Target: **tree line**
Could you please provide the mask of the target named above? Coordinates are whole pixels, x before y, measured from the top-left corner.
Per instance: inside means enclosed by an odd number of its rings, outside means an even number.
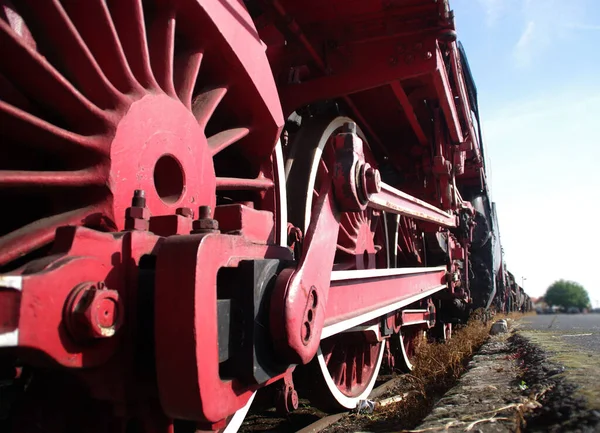
[[[581,310],[586,308],[590,308],[590,300],[587,292],[581,284],[575,282],[561,279],[555,282],[548,288],[544,297],[545,302],[550,306],[559,306],[565,308],[575,307]]]

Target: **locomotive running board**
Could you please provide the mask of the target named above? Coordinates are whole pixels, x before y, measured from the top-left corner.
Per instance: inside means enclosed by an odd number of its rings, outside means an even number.
[[[321,339],[340,333],[430,296],[446,288],[445,280],[447,268],[443,266],[424,268],[404,268],[351,271],[332,271],[331,280],[324,328],[321,335]]]

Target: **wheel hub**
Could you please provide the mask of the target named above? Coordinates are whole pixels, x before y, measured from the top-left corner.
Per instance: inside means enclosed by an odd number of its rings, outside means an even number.
[[[193,115],[184,105],[168,96],[163,95],[148,95],[133,103],[125,116],[119,122],[110,150],[110,168],[108,184],[111,192],[114,219],[119,229],[123,228],[123,215],[128,206],[133,190],[140,189],[146,191],[146,204],[153,215],[172,214],[178,206],[194,208],[200,205],[208,205],[214,207],[216,179],[211,155],[208,150],[207,140]]]
[[[370,226],[370,218],[363,215],[361,211],[360,216],[366,218],[360,221],[356,236],[355,255],[355,270],[373,269],[376,268],[376,260],[375,256],[377,252],[374,240],[374,236]]]

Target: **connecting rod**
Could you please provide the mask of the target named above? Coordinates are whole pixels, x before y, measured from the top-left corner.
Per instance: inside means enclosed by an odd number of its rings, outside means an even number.
[[[432,205],[392,187],[382,182],[380,185],[381,191],[375,194],[370,195],[369,200],[369,207],[390,213],[403,215],[416,219],[437,224],[443,227],[451,228],[457,226],[457,217]]]

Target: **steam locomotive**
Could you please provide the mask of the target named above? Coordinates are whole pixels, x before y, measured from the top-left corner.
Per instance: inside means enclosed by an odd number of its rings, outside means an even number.
[[[410,370],[415,341],[424,335],[444,341],[476,308],[521,309],[527,298],[504,268],[495,210],[488,191],[476,88],[447,0],[87,0],[0,0],[0,195],[4,207],[0,233],[0,430],[20,433],[237,431],[258,390],[273,388],[276,407],[285,412],[298,407],[298,377],[310,401],[322,408],[352,408],[372,391],[380,366]]]

